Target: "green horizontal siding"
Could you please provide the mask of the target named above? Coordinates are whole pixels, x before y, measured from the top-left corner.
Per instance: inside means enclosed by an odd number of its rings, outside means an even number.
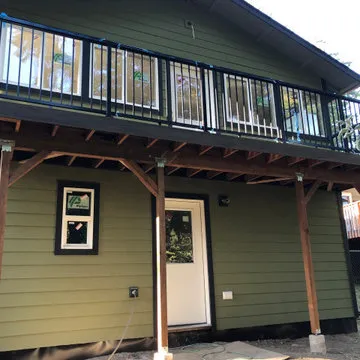
[[[152,253],[150,195],[144,187],[127,176],[119,178],[117,173],[52,167],[50,171],[45,167],[41,167],[29,174],[10,189],[9,196],[2,278],[0,282],[0,351],[54,345],[79,343],[118,339],[121,335],[133,306],[135,306],[135,314],[127,334],[128,338],[153,336],[152,261]],[[98,256],[57,256],[53,254],[54,244],[56,205],[56,179],[63,179],[101,182],[99,252]],[[140,298],[131,302],[128,297],[128,287],[135,285],[140,287]]]
[[[168,190],[195,193],[203,193],[210,194],[211,233],[213,252],[217,323],[218,329],[224,329],[263,325],[289,323],[299,321],[308,321],[306,291],[296,210],[295,189],[271,186],[249,185],[199,180],[185,181],[179,178],[169,178],[167,186]],[[352,305],[348,278],[335,194],[318,191],[311,201],[309,208],[310,228],[313,257],[315,264],[315,276],[318,293],[320,315],[321,319],[354,316]],[[230,207],[218,207],[217,196],[224,193],[230,197]],[[234,294],[234,301],[222,301],[222,291],[232,290]]]
[[[128,286],[140,286],[140,298],[136,300],[135,314],[126,338],[153,336],[152,224],[150,194],[133,175],[126,173],[42,165],[28,174],[10,189],[8,206],[3,273],[0,283],[0,351],[116,339],[120,337],[133,305],[128,296]],[[251,186],[242,184],[171,177],[166,179],[166,191],[209,195],[215,290],[215,303],[218,329],[224,329],[308,321],[306,291],[297,221],[294,189],[270,186]],[[321,319],[354,317],[339,222],[334,194],[319,191],[312,199],[309,209],[313,253]],[[56,179],[101,182],[99,256],[53,256],[56,209]],[[229,208],[218,207],[217,198],[219,194],[227,194],[231,201]],[[222,301],[222,293],[226,290],[233,290],[234,301]]]
[[[304,85],[320,87],[320,79],[307,70],[303,69],[273,49],[259,42],[249,34],[232,25],[225,19],[189,2],[170,0],[145,0],[117,1],[105,0],[100,2],[95,0],[82,1],[78,0],[66,0],[56,3],[40,0],[35,3],[24,0],[14,0],[10,1],[0,0],[1,10],[13,16],[68,30],[108,39],[125,44],[147,49],[246,72]],[[191,20],[195,25],[195,39],[193,39],[191,30],[185,27],[185,20]]]

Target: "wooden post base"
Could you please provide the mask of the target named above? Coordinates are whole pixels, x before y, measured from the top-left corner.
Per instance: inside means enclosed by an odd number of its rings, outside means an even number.
[[[327,351],[325,337],[324,335],[309,335],[310,351],[312,353],[326,354]]]

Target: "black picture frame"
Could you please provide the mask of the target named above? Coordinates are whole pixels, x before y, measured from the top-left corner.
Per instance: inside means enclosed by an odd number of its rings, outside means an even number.
[[[92,182],[85,182],[62,180],[57,181],[57,196],[56,219],[55,239],[54,254],[57,255],[97,255],[99,247],[99,223],[100,201],[100,184]],[[63,206],[64,188],[68,187],[75,188],[79,188],[94,189],[94,199],[93,234],[93,245],[91,249],[63,249],[61,245],[62,228],[63,218]]]

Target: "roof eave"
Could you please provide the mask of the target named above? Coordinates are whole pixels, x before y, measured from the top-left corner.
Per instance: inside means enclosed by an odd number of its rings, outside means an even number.
[[[345,74],[350,77],[355,81],[339,91],[342,93],[353,90],[355,88],[360,86],[360,75],[348,67],[325,52],[301,37],[278,22],[248,3],[244,0],[230,0],[235,4],[241,7],[254,16],[263,21],[269,26],[282,33],[291,39],[295,41],[301,46],[305,48],[321,58],[322,59],[343,72]]]

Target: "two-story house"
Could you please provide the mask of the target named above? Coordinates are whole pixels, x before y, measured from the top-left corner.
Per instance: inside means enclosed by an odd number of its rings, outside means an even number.
[[[74,0],[52,1],[0,0],[1,22],[0,53],[0,352],[35,359],[49,353],[65,358],[103,354],[113,349],[125,330],[125,343],[138,349],[156,347],[166,355],[169,345],[196,340],[225,340],[356,331],[356,306],[345,249],[340,191],[360,184],[360,160],[357,143],[360,102],[343,96],[345,92],[360,85],[359,75],[242,0]]]

